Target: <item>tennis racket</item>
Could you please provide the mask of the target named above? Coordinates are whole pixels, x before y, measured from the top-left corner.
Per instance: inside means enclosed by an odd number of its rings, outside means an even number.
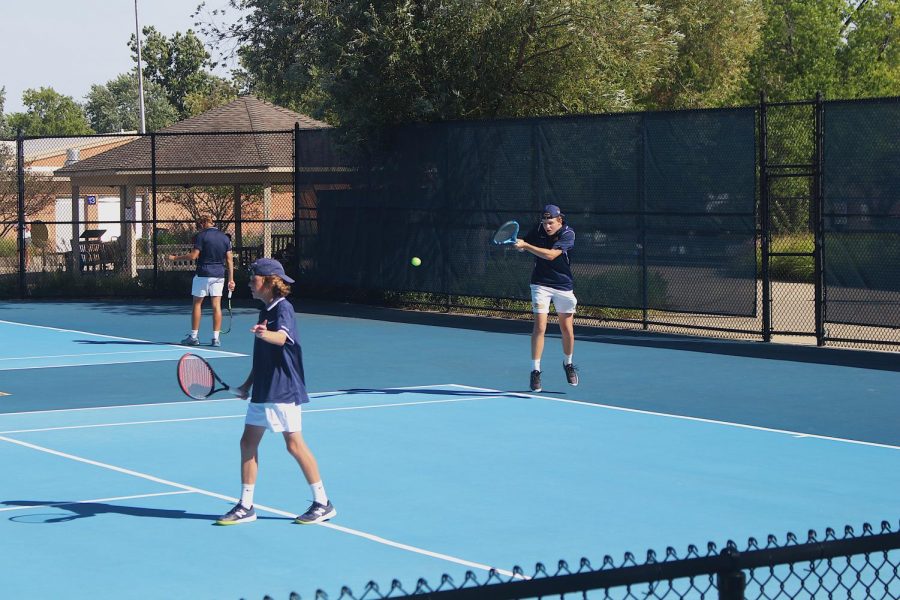
[[[221,333],[223,334],[227,334],[231,331],[233,318],[231,300],[233,291],[229,289],[227,297],[227,304],[226,306],[228,319],[227,320],[227,325]]]
[[[184,393],[189,397],[200,400],[205,399],[218,392],[227,391],[231,389],[214,371],[207,361],[196,355],[188,353],[182,356],[178,362],[177,369],[177,376],[179,385]],[[222,386],[217,388],[216,384]]]
[[[519,224],[515,221],[508,221],[499,227],[493,236],[492,243],[496,245],[503,245],[514,244],[518,236],[519,230]]]

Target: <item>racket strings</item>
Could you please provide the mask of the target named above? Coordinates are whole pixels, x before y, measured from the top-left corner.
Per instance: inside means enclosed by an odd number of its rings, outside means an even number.
[[[500,243],[507,242],[516,238],[518,231],[518,225],[515,223],[506,223],[498,229],[493,238],[494,243]]]
[[[211,368],[201,359],[191,356],[187,356],[182,358],[179,363],[178,372],[179,381],[185,393],[192,397],[201,398],[208,396],[214,387],[214,377]]]

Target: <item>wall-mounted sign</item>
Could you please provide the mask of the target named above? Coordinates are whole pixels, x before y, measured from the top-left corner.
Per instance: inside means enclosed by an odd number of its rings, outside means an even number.
[[[95,205],[97,200],[95,195],[90,195],[86,196],[87,205]]]

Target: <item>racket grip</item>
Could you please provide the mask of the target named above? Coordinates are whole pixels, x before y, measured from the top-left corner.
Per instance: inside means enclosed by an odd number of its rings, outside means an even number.
[[[228,291],[228,296],[227,296],[229,300],[233,297],[232,296],[233,291],[231,290]]]

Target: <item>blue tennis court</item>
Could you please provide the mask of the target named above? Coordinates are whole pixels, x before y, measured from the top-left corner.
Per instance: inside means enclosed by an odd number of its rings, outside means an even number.
[[[589,558],[599,565],[603,556],[796,532],[892,519],[900,493],[896,393],[900,379],[895,355],[644,335],[605,330],[577,330],[575,359],[581,370],[581,386],[566,386],[557,336],[549,338],[544,356],[544,393],[527,393],[529,323],[413,313],[339,305],[299,306],[298,322],[312,402],[304,407],[304,435],[316,455],[338,517],[318,526],[297,526],[291,520],[310,503],[309,487],[277,435],[263,439],[256,495],[257,523],[217,528],[212,522],[235,502],[240,488],[238,445],[246,403],[226,395],[205,401],[183,399],[174,377],[188,309],[184,303],[3,303],[0,343],[0,481],[0,539],[4,540],[4,594],[16,598],[286,598],[292,590],[307,598],[320,588],[336,598],[345,584],[360,596],[371,579],[385,592],[396,577],[411,591],[420,576],[436,584],[444,572],[461,582],[466,571],[512,573],[513,566]],[[249,370],[255,308],[236,308],[234,329],[219,348],[198,348],[228,383],[241,381]]]

